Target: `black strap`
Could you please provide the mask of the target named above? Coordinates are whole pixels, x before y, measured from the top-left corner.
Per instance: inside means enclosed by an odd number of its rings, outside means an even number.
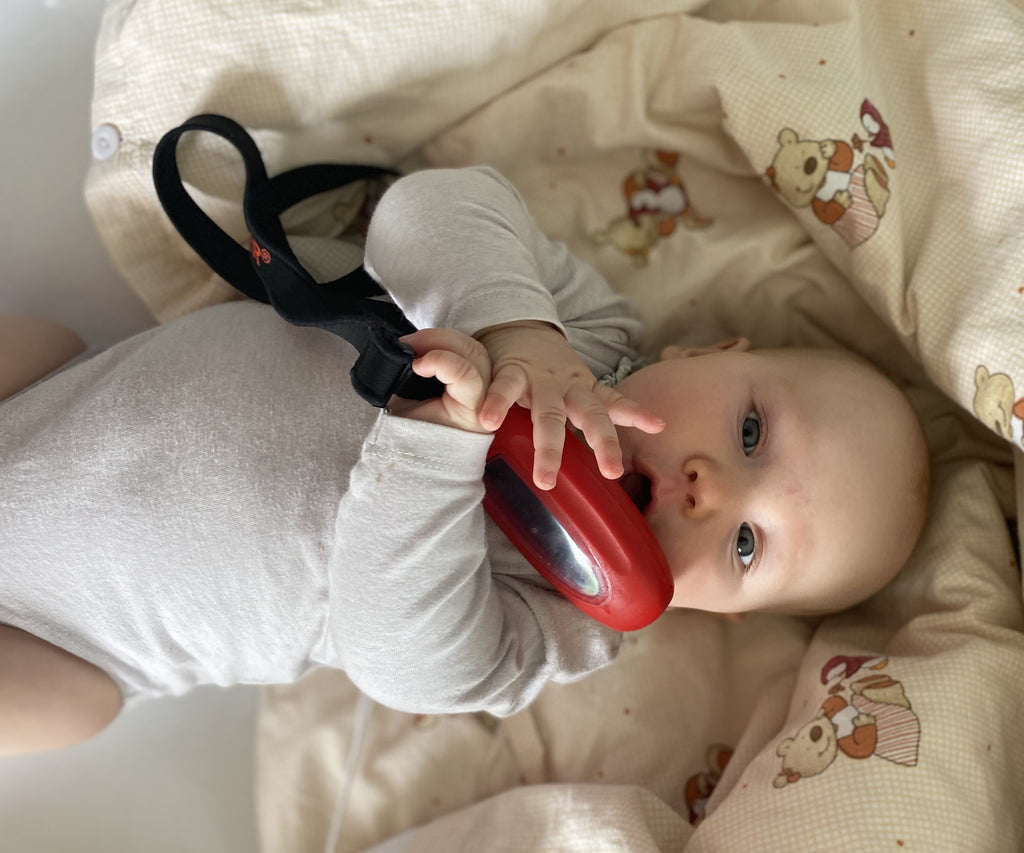
[[[347,339],[361,352],[350,373],[355,390],[373,406],[384,406],[393,394],[417,400],[438,396],[444,390],[437,380],[420,378],[411,371],[412,349],[397,338],[415,330],[394,303],[371,298],[384,293],[362,266],[331,282],[317,283],[291,251],[279,218],[283,212],[305,198],[357,181],[398,174],[391,170],[372,166],[324,163],[295,168],[270,179],[254,139],[238,123],[220,114],[197,115],[164,135],[154,151],[153,175],[159,202],[183,238],[215,272],[248,297],[272,305],[283,318],[296,325],[319,327]],[[206,215],[186,191],[177,165],[176,152],[181,135],[190,131],[214,132],[234,145],[243,157],[246,173],[243,209],[251,240],[248,252]]]

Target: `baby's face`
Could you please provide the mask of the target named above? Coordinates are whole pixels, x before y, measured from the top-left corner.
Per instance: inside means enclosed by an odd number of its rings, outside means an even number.
[[[927,479],[927,458],[918,422],[903,396],[880,374],[846,357],[814,351],[724,351],[694,356],[672,347],[659,362],[623,380],[617,388],[665,419],[668,427],[656,436],[619,428],[627,479],[640,474],[650,479],[651,499],[643,512],[668,559],[676,583],[672,605],[728,613],[770,609],[798,613],[841,609],[876,592],[896,573],[909,554],[923,522],[922,486]]]

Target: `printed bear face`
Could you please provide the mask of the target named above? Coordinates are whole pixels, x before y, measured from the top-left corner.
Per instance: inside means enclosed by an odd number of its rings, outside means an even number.
[[[837,151],[834,140],[800,140],[794,130],[785,127],[778,135],[779,148],[767,173],[775,189],[794,207],[806,207],[811,203],[824,182],[830,161]]]
[[[823,708],[815,718],[800,728],[794,737],[784,739],[777,748],[777,755],[783,759],[782,772],[776,781],[776,786],[821,773],[832,763],[838,752],[837,731]]]

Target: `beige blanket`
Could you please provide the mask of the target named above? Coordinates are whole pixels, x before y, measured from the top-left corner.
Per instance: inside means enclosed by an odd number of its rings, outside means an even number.
[[[619,662],[579,684],[550,687],[532,707],[505,722],[475,715],[425,719],[373,707],[351,780],[345,770],[358,704],[346,677],[328,671],[265,693],[258,744],[257,805],[265,853],[322,850],[340,787],[351,782],[338,851],[360,851],[416,826],[401,848],[416,851],[1018,850],[1023,833],[1024,608],[1013,540],[1018,499],[1024,498],[1024,205],[1024,11],[1009,2],[729,2],[563,0],[330,2],[111,0],[98,46],[94,123],[114,125],[120,142],[113,157],[93,164],[86,197],[114,261],[161,321],[231,294],[182,244],[158,208],[149,177],[151,151],[162,133],[198,111],[226,112],[253,130],[272,173],[297,164],[332,159],[397,164],[401,169],[490,162],[516,182],[543,228],[603,271],[649,321],[651,350],[678,339],[700,343],[742,333],[759,345],[840,344],[864,354],[905,385],[925,424],[935,468],[931,522],[903,574],[888,588],[858,609],[814,623],[755,615],[733,626],[699,613],[673,612],[629,638]],[[226,147],[206,138],[182,147],[181,166],[201,204],[242,242],[239,162]],[[325,264],[353,230],[359,199],[341,193],[305,203],[287,218],[295,244]]]

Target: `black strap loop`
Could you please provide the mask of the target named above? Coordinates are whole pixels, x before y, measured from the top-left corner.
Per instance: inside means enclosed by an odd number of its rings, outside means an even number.
[[[279,215],[303,199],[356,181],[398,174],[391,170],[372,166],[326,163],[299,167],[270,178],[255,142],[240,124],[220,114],[196,115],[163,136],[154,151],[153,174],[158,198],[181,236],[216,273],[249,298],[272,305],[280,316],[294,325],[319,327],[346,339],[361,352],[350,373],[356,391],[374,406],[383,407],[394,393],[414,400],[439,396],[444,388],[437,380],[418,377],[410,370],[414,351],[397,339],[415,329],[394,303],[371,298],[384,293],[362,266],[333,281],[318,284],[291,251]],[[246,174],[243,209],[251,237],[249,251],[239,245],[202,211],[185,189],[176,160],[177,142],[188,131],[205,131],[217,134],[235,146],[243,158]]]

